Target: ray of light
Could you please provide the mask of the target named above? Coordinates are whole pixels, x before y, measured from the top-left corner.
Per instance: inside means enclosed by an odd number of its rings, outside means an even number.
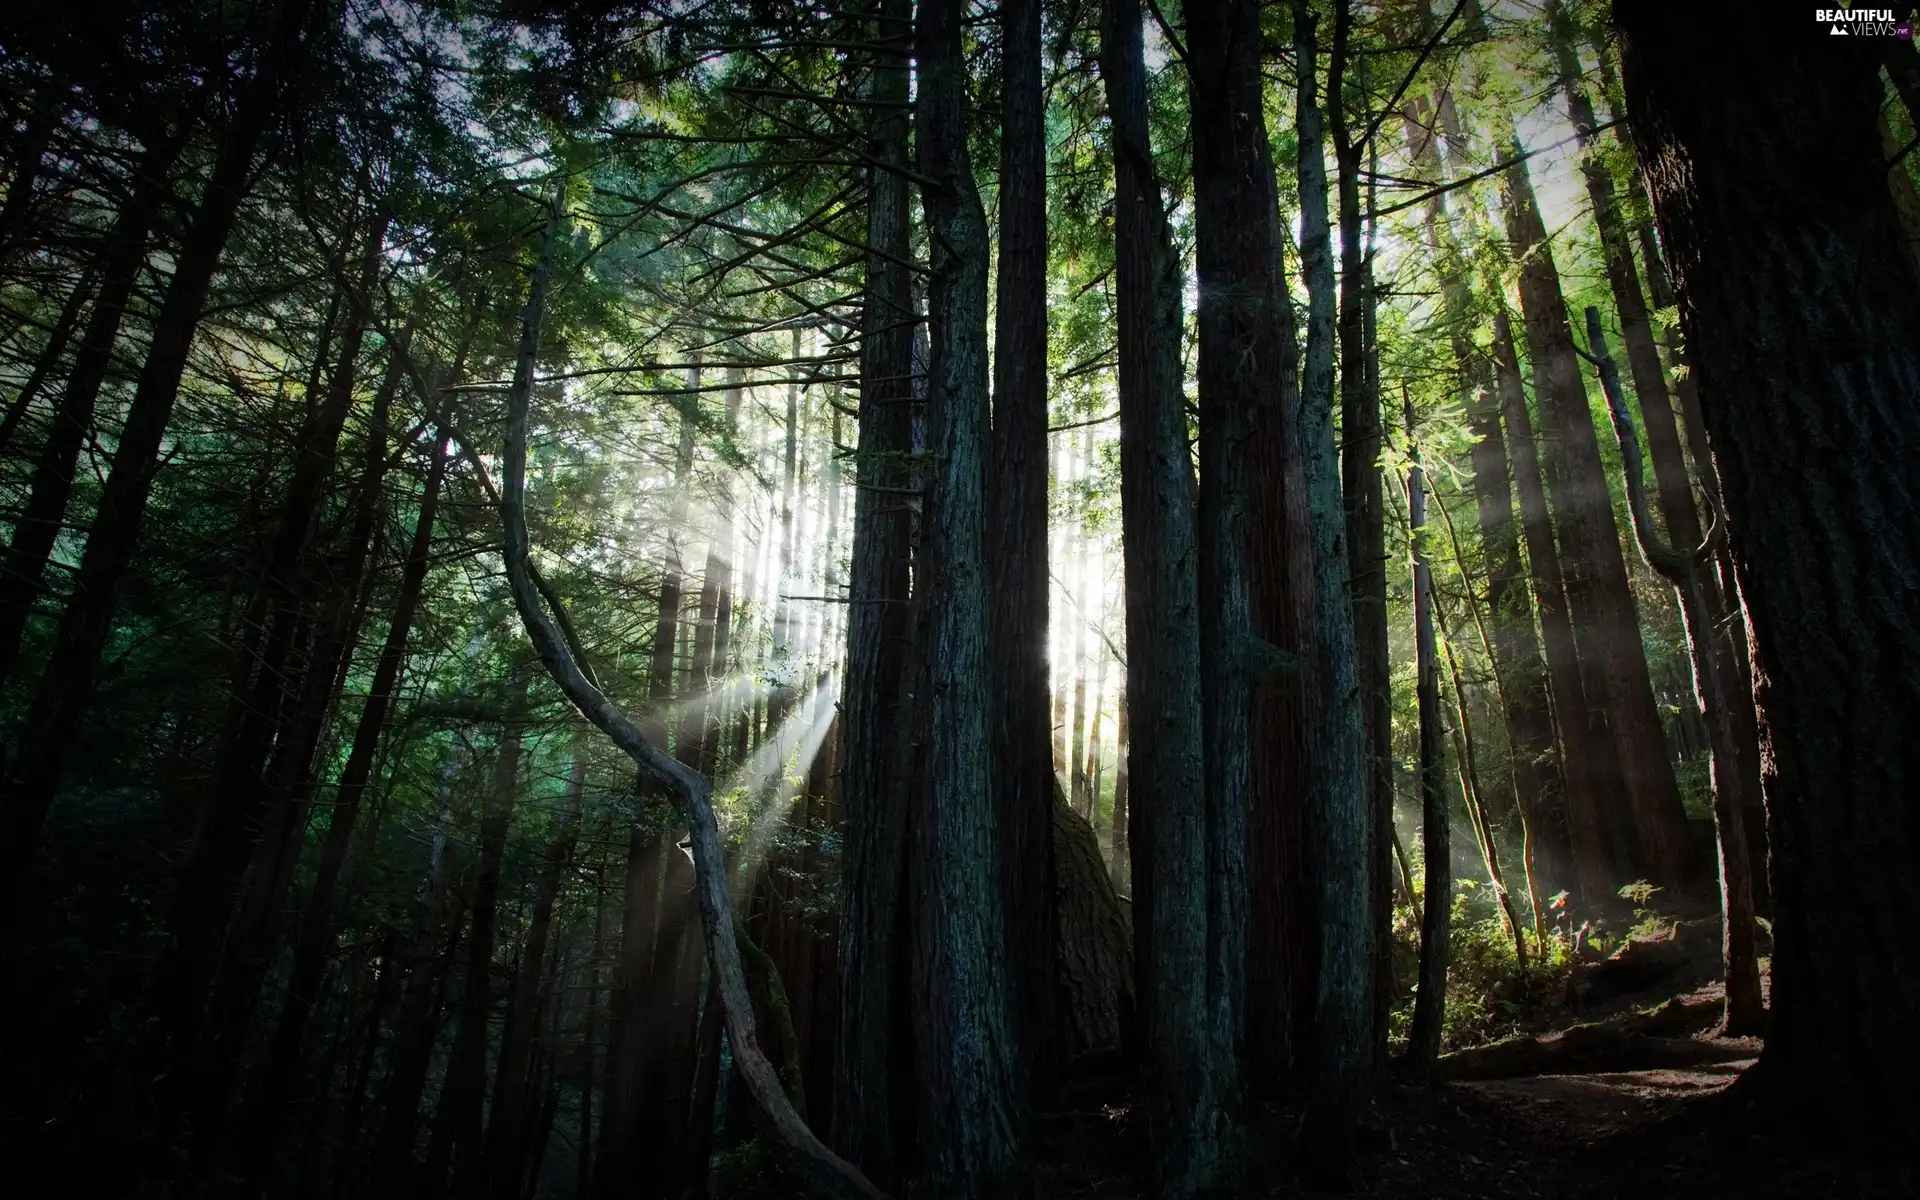
[[[773,736],[760,743],[746,763],[728,775],[721,790],[744,794],[750,823],[736,869],[735,900],[745,897],[748,884],[777,828],[786,818],[790,802],[797,794],[825,741],[839,696],[838,674],[829,674],[785,718]]]

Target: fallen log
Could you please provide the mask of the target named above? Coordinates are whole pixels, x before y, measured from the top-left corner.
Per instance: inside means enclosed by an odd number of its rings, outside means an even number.
[[[1723,1010],[1719,1000],[1686,1001],[1676,998],[1644,1013],[1576,1026],[1552,1034],[1518,1037],[1441,1056],[1438,1065],[1438,1078],[1456,1081],[1485,1080],[1549,1074],[1587,1074],[1695,1066],[1754,1057],[1760,1051],[1759,1039],[1701,1039],[1685,1035],[1713,1027]]]

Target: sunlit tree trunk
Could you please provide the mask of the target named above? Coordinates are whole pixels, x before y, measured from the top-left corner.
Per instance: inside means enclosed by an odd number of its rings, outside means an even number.
[[[1513,255],[1520,265],[1520,291],[1541,413],[1546,475],[1560,541],[1564,585],[1581,654],[1590,721],[1612,751],[1604,796],[1603,827],[1615,841],[1616,866],[1667,887],[1696,874],[1692,843],[1650,682],[1636,609],[1630,592],[1608,482],[1599,456],[1588,398],[1575,358],[1559,277],[1524,162],[1507,169],[1504,199]],[[1628,805],[1624,813],[1613,809],[1614,785]]]
[[[1534,597],[1538,610],[1561,763],[1575,903],[1583,906],[1603,902],[1615,882],[1599,812],[1608,777],[1604,759],[1611,747],[1599,742],[1591,721],[1560,559],[1539,465],[1538,450],[1508,316],[1504,306],[1495,312],[1494,368],[1496,389],[1508,436]]]
[[[1451,940],[1452,874],[1450,816],[1445,774],[1445,718],[1442,712],[1431,561],[1423,545],[1426,520],[1426,491],[1424,473],[1416,461],[1407,474],[1407,494],[1416,652],[1416,683],[1424,879],[1417,995],[1408,1036],[1407,1062],[1417,1071],[1431,1073],[1438,1059],[1443,1027]],[[1407,407],[1408,436],[1412,437],[1412,409]]]

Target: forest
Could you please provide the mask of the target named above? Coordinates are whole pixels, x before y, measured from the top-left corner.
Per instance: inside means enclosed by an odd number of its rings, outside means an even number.
[[[1157,1200],[1345,1194],[1391,1197],[1913,1196],[1920,1193],[1920,351],[1920,64],[1909,6],[1816,13],[1704,0],[11,0],[0,12],[0,1172],[13,1196],[460,1200]]]

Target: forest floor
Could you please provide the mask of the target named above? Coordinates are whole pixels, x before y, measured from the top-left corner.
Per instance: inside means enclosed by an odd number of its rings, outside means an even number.
[[[1859,1195],[1845,1167],[1763,1125],[1734,1085],[1753,1064],[1762,1044],[1756,1039],[1718,1039],[1708,1027],[1690,1035],[1720,1053],[1742,1055],[1729,1061],[1677,1067],[1570,1074],[1543,1074],[1432,1084],[1397,1081],[1384,1094],[1355,1173],[1352,1195],[1443,1200],[1544,1198],[1653,1200],[1664,1197],[1845,1197]],[[1146,1114],[1135,1093],[1116,1094],[1109,1080],[1104,1101],[1052,1114],[1043,1131],[1042,1170],[1045,1200],[1146,1200]],[[1290,1169],[1298,1110],[1274,1104],[1257,1124],[1255,1153],[1265,1175],[1249,1193],[1261,1197],[1305,1197],[1321,1194],[1301,1188]],[[1695,973],[1683,972],[1665,985],[1613,999],[1600,1011],[1571,1014],[1554,1024],[1625,1018],[1668,999],[1697,1010],[1722,999],[1718,981],[1701,985]]]

